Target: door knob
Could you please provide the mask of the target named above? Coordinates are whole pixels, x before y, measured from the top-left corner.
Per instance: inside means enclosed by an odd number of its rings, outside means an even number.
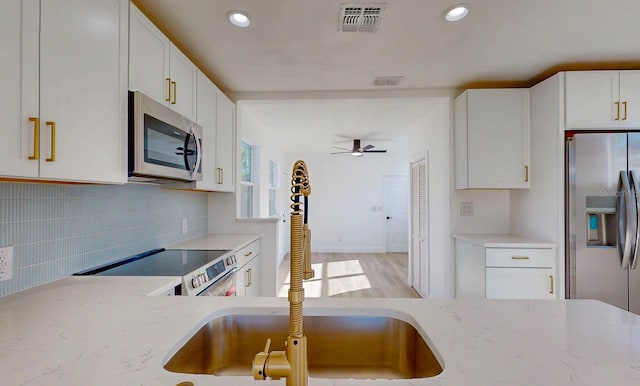
[[[390,216],[386,216],[387,221],[388,220],[392,218]]]

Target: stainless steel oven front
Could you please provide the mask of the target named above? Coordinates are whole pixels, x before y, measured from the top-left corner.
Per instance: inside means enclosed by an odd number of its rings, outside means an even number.
[[[130,180],[144,180],[155,179],[159,180],[198,181],[202,180],[201,166],[202,160],[202,128],[195,123],[139,92],[129,92],[129,157],[128,164]]]
[[[224,276],[220,278],[212,284],[196,295],[197,296],[222,296],[226,297],[231,296],[236,296],[236,284],[237,268],[233,268],[233,270],[229,272]]]

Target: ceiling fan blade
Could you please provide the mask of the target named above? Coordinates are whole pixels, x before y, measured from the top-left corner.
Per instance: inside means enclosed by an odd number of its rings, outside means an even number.
[[[375,146],[370,144],[368,145],[367,145],[361,148],[361,151],[365,152],[375,147]]]
[[[363,151],[363,153],[385,153],[388,151],[386,150],[366,150],[368,151]]]
[[[338,154],[350,154],[353,152],[349,151],[346,151],[342,152],[336,152],[330,153],[331,155]]]
[[[333,146],[333,148],[347,151],[351,151],[351,149],[344,148],[340,147]]]

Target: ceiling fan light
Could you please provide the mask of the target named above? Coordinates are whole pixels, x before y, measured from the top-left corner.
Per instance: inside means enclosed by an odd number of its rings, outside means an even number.
[[[360,157],[364,154],[362,152],[358,151],[353,151],[351,154],[356,157]]]

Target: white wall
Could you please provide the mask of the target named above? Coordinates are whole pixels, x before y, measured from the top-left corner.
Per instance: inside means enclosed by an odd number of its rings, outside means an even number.
[[[410,160],[415,161],[428,155],[428,190],[429,230],[429,297],[434,298],[452,297],[452,250],[450,242],[451,225],[450,216],[450,188],[453,178],[452,148],[453,150],[451,115],[452,101],[451,97],[425,99],[424,109],[425,115],[421,126],[414,129],[411,134],[409,145]]]
[[[313,194],[309,195],[309,225],[312,231],[312,251],[317,252],[386,252],[386,241],[383,193],[385,173],[408,173],[408,157],[406,153],[397,154],[370,154],[355,158],[349,154],[330,155],[326,154],[288,154],[288,164],[292,165],[296,160],[301,159],[307,164]]]
[[[235,210],[235,193],[209,193],[208,202],[208,210],[209,214],[208,229],[209,233],[228,234],[258,234],[262,236],[261,245],[261,252],[259,264],[260,279],[259,296],[277,296],[277,285],[276,280],[278,247],[277,243],[279,239],[279,225],[277,219],[236,219]]]

